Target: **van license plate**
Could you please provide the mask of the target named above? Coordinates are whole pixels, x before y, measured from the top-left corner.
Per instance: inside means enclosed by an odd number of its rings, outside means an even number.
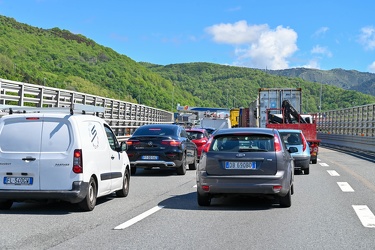
[[[158,156],[148,156],[146,155],[141,157],[143,158],[141,159],[146,160],[158,160]]]
[[[4,181],[3,182],[4,184],[17,185],[32,185],[33,183],[33,178],[31,177],[4,177]]]
[[[253,170],[256,169],[256,162],[225,162],[225,169],[249,169]]]

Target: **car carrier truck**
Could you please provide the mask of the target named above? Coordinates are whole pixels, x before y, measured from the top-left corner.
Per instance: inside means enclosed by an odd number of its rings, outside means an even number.
[[[302,131],[310,147],[311,163],[316,165],[320,141],[317,137],[316,119],[316,115],[302,115],[302,92],[301,88],[260,88],[258,94],[256,109],[254,112],[255,123],[257,127],[262,127],[280,129],[297,129]]]

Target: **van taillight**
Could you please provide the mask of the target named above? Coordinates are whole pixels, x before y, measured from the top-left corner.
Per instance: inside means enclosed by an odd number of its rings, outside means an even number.
[[[282,150],[281,147],[280,139],[278,135],[276,134],[274,134],[274,148],[276,152],[278,152]]]
[[[78,149],[74,150],[73,167],[73,172],[77,174],[82,173],[83,173],[82,156],[82,151],[81,149]]]

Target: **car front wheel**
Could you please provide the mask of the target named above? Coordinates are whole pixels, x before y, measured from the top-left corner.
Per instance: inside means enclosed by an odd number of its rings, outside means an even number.
[[[123,177],[123,184],[122,189],[121,189],[117,191],[116,190],[116,195],[119,197],[126,197],[128,195],[129,191],[130,177],[129,171],[127,168]]]

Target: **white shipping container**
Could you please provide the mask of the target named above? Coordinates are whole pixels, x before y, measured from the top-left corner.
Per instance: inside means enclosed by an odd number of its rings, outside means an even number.
[[[266,121],[267,117],[266,110],[269,109],[275,109],[271,113],[277,114],[281,113],[282,103],[284,100],[288,100],[292,106],[296,109],[298,113],[301,113],[302,101],[302,88],[260,88],[258,94],[258,99],[257,97],[258,102],[257,115],[259,123],[258,122],[259,127],[266,127]]]

